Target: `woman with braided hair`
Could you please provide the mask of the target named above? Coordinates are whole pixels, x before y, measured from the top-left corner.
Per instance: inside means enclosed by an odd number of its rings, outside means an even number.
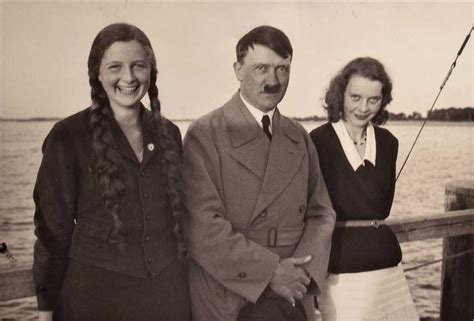
[[[120,23],[110,25],[101,30],[93,42],[88,60],[89,80],[91,88],[92,106],[57,123],[48,135],[43,145],[43,156],[34,191],[36,237],[33,272],[37,296],[40,320],[94,321],[123,320],[160,320],[189,321],[189,296],[186,265],[186,250],[181,232],[184,211],[181,183],[181,136],[178,128],[160,114],[160,103],[158,99],[156,59],[149,40],[141,30],[129,24]],[[148,93],[151,112],[141,104],[141,99]]]

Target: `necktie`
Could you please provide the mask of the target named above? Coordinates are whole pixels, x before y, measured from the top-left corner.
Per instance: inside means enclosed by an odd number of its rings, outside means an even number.
[[[264,134],[265,133],[269,139],[270,141],[272,138],[272,136],[269,129],[270,123],[270,119],[268,115],[264,115],[262,118],[261,122],[262,122]]]

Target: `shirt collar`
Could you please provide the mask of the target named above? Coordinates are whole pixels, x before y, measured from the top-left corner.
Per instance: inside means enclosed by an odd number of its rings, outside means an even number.
[[[355,172],[361,165],[364,166],[364,160],[372,163],[374,167],[376,164],[376,143],[374,130],[373,126],[370,122],[367,126],[367,133],[366,146],[365,153],[363,158],[361,158],[357,150],[357,149],[349,135],[345,126],[342,119],[335,123],[331,123],[338,137],[344,152],[344,153],[352,167]]]
[[[240,92],[240,97],[244,104],[255,119],[260,127],[264,128],[263,127],[261,120],[264,115],[268,115],[270,119],[270,124],[269,129],[271,134],[272,132],[273,116],[275,111],[275,107],[270,111],[266,113],[263,112],[249,103],[250,102],[246,101],[242,94]]]

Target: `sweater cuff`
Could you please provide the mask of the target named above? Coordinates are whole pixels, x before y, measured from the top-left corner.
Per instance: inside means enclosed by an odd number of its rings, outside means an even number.
[[[37,305],[39,311],[52,311],[55,309],[58,299],[59,294],[55,292],[54,293],[48,292],[47,291],[44,286],[40,285],[36,287],[36,291]]]

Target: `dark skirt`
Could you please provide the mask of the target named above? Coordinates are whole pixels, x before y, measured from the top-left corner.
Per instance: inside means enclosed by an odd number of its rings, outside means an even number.
[[[175,260],[154,278],[141,279],[95,267],[70,260],[66,277],[64,281],[59,304],[54,313],[53,321],[151,321],[155,320],[190,321],[190,308],[188,279],[185,267],[182,262]]]

